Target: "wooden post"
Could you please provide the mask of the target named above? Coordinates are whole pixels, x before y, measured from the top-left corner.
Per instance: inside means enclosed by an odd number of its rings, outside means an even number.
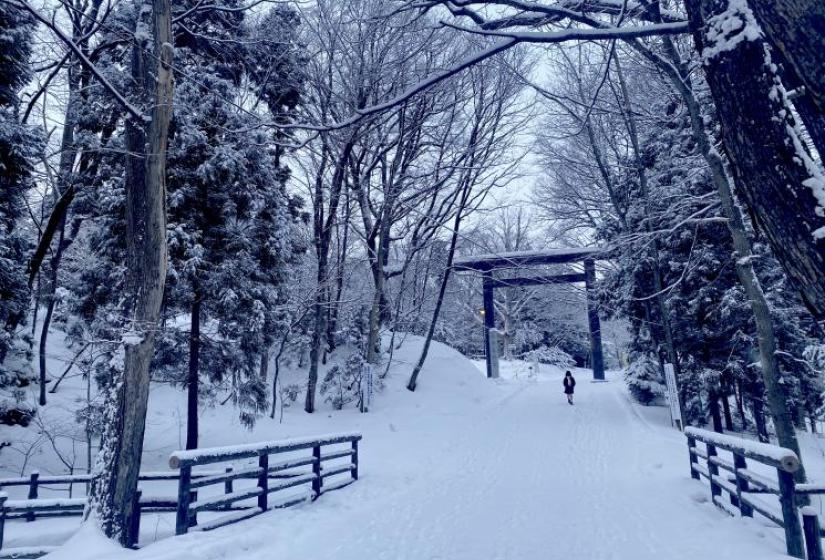
[[[729,500],[731,505],[736,508],[740,508],[740,494],[737,489],[737,492],[733,493],[728,492],[729,496]],[[726,475],[722,475],[726,477],[728,476]],[[741,512],[740,510],[740,514],[741,516]]]
[[[358,451],[358,439],[352,441],[352,452],[353,450],[352,459],[352,463],[354,467],[351,472],[353,480],[358,480],[359,476],[358,466],[359,462]]]
[[[740,516],[747,517],[753,517],[753,508],[742,499],[742,494],[746,493],[750,490],[748,481],[740,475],[739,471],[747,468],[747,464],[744,456],[734,453],[734,462],[738,503],[739,501]]]
[[[39,472],[33,470],[30,476],[30,480],[28,494],[28,499],[33,500],[38,498]],[[31,522],[35,520],[35,512],[30,512],[26,514],[26,521]]]
[[[258,480],[258,485],[262,492],[258,497],[258,507],[263,511],[267,511],[268,507],[268,490],[269,468],[269,456],[267,452],[263,452],[259,457],[259,466],[261,470]]]
[[[802,529],[800,523],[796,501],[794,475],[781,469],[777,469],[778,480],[780,493],[779,497],[782,510],[783,517],[787,551],[788,555],[797,558],[804,558],[804,549]]]
[[[817,510],[810,506],[806,506],[801,509],[803,524],[803,529],[807,554],[807,560],[823,560],[823,552],[821,538],[820,525]]]
[[[488,270],[483,271],[483,302],[484,324],[484,343],[486,357],[487,377],[492,378],[494,373],[493,369],[492,358],[490,354],[490,329],[495,328],[495,315],[493,294],[492,273]]]
[[[137,548],[139,538],[141,515],[141,506],[140,502],[142,494],[142,490],[137,490],[134,497],[133,513],[131,519],[131,527],[127,537],[127,541],[126,546],[129,548]]]
[[[224,492],[226,495],[230,494],[234,491],[233,486],[233,480],[229,479],[224,482]],[[233,471],[233,467],[230,466],[225,468],[225,473],[230,475]],[[224,509],[231,509],[232,504],[226,504]]]
[[[600,322],[594,293],[593,293],[595,281],[595,262],[591,259],[586,259],[584,262],[585,282],[588,320],[593,374],[593,379],[597,381],[602,381],[605,379]]]
[[[189,528],[198,526],[198,512],[190,512],[188,518],[189,516]],[[190,495],[189,502],[191,504],[197,502],[198,494],[198,490],[190,491]]]
[[[321,493],[322,484],[321,473],[321,447],[316,445],[313,449],[313,459],[312,468],[314,476],[312,482],[313,500],[318,498]]]
[[[698,462],[698,457],[693,451],[696,445],[696,440],[691,437],[687,437],[688,447],[689,451],[690,471],[691,478],[696,480],[700,480],[700,476],[694,467]]]
[[[9,496],[4,492],[0,492],[0,550],[3,546],[4,534],[4,529],[6,516],[6,512],[5,503]]]
[[[717,456],[716,446],[706,443],[707,454],[708,458],[707,465],[710,478],[710,483],[712,499],[714,503],[714,498],[721,495],[721,487],[713,479],[719,475],[719,467],[711,462],[711,458]]]
[[[176,514],[176,535],[186,534],[190,526],[189,517],[189,508],[191,497],[191,491],[190,487],[191,481],[191,466],[185,465],[180,467],[177,511]]]

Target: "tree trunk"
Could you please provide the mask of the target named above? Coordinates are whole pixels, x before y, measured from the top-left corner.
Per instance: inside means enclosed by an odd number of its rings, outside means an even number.
[[[721,397],[725,424],[725,428],[730,431],[734,430],[734,426],[733,422],[732,413],[729,400],[729,395],[723,390]]]
[[[47,306],[42,325],[39,343],[39,405],[43,406],[47,404],[46,391],[47,378],[46,355],[48,334],[56,303],[57,265],[59,262],[58,254],[61,248],[57,246],[55,256],[52,260],[47,298]],[[61,232],[58,243],[62,243],[63,234]]]
[[[137,541],[132,521],[141,461],[149,387],[149,368],[153,353],[155,332],[160,313],[166,275],[165,161],[173,94],[171,14],[170,0],[152,0],[152,23],[154,39],[154,55],[147,60],[156,61],[154,73],[147,70],[143,44],[136,43],[132,51],[132,73],[135,83],[147,92],[153,91],[149,124],[135,122],[131,116],[126,122],[126,182],[127,300],[132,319],[131,332],[123,339],[124,353],[123,372],[116,371],[106,390],[105,423],[91,489],[89,512],[97,517],[104,534],[128,547]],[[138,27],[146,24],[138,16]]]
[[[470,194],[472,185],[468,183],[464,187],[460,203],[457,209],[454,221],[445,269],[442,277],[432,317],[428,329],[420,357],[413,370],[407,385],[407,389],[411,391],[415,391],[417,384],[417,379],[426,360],[443,302],[450,276],[461,224],[462,216]]]
[[[713,431],[720,433],[723,433],[722,418],[719,403],[719,395],[714,388],[714,390],[709,391],[709,406],[711,415]]]
[[[373,268],[374,288],[373,297],[369,315],[368,336],[366,352],[366,361],[372,364],[379,363],[380,347],[380,329],[384,314],[383,310],[386,306],[386,300],[384,292],[386,275],[382,265],[385,261],[385,252],[387,248],[385,240],[389,235],[388,217],[384,216],[382,221],[378,245],[378,251],[374,258]]]
[[[784,55],[802,81],[807,91],[821,111],[825,111],[825,50],[823,50],[822,33],[825,28],[825,4],[820,0],[776,0],[766,1],[752,0],[749,4],[770,43]]]
[[[198,445],[198,431],[199,377],[200,333],[200,327],[202,300],[197,287],[193,291],[193,300],[191,308],[191,321],[189,343],[189,358],[187,384],[187,430],[186,449],[196,449]]]
[[[315,398],[321,353],[323,352],[325,314],[326,294],[325,284],[326,280],[326,253],[328,249],[320,249],[324,254],[320,257],[318,265],[316,294],[314,306],[314,322],[310,348],[310,360],[307,387],[305,401],[305,412],[312,413],[315,409]]]
[[[735,398],[737,409],[738,414],[740,418],[741,427],[742,431],[746,431],[748,425],[744,405],[744,396],[742,387],[741,382],[737,382],[737,390],[735,390]]]
[[[329,314],[326,327],[327,331],[327,348],[331,351],[335,349],[335,332],[337,326],[344,285],[344,278],[348,248],[348,236],[351,212],[351,207],[348,192],[347,194],[344,207],[343,233],[339,242],[335,282],[336,280],[334,300],[330,302]]]
[[[39,345],[39,370],[40,384],[39,405],[46,405],[46,353],[49,331],[55,307],[59,268],[64,250],[68,205],[73,197],[72,192],[71,177],[76,157],[76,151],[74,143],[74,135],[76,119],[76,105],[79,101],[77,91],[80,85],[79,68],[70,65],[68,72],[68,84],[69,92],[64,124],[61,140],[61,152],[57,180],[54,186],[57,204],[62,203],[64,199],[68,199],[66,212],[61,212],[57,228],[57,243],[50,261],[51,269],[47,295],[47,309],[43,320]],[[74,36],[77,41],[77,31]]]
[[[775,46],[770,55],[775,59],[784,86],[789,93],[789,97],[801,120],[808,134],[812,144],[820,155],[825,154],[825,109],[810,92],[792,64],[787,59],[784,53]]]
[[[704,72],[713,97],[721,124],[722,139],[741,198],[768,240],[777,258],[819,323],[825,322],[825,180],[822,170],[805,150],[788,101],[765,41],[747,34],[756,26],[749,9],[739,9],[725,0],[685,0],[697,49],[702,53]],[[741,21],[741,27],[723,32],[712,27],[714,17],[724,12],[728,23]],[[804,34],[794,34],[797,39],[806,34],[815,46],[816,57],[822,58],[822,35],[807,27]],[[802,3],[786,1],[776,2],[750,2],[761,6],[760,12],[768,12],[768,5],[773,5],[777,12]],[[825,72],[815,72],[799,78],[811,77],[813,89],[825,78]],[[800,54],[794,60],[809,60]],[[786,33],[793,34],[793,25]]]
[[[806,129],[814,146],[821,156],[825,155],[825,52],[822,48],[821,35],[818,31],[825,28],[825,4],[820,0],[782,0],[770,2],[751,2],[752,9],[769,42],[774,48],[773,55],[780,64],[780,72],[786,88],[794,91],[792,102]]]
[[[753,399],[753,413],[759,441],[765,443],[769,443],[770,441],[764,410],[764,405],[760,396]]]

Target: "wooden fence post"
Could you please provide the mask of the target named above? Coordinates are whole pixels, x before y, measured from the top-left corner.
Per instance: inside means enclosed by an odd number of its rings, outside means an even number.
[[[191,497],[191,466],[185,465],[180,467],[177,511],[176,514],[176,535],[186,534],[190,526],[189,513],[189,508]]]
[[[266,511],[268,508],[268,490],[269,468],[269,455],[265,450],[259,457],[259,466],[261,470],[258,481],[258,485],[262,492],[258,497],[258,506],[262,511]]]
[[[689,452],[690,468],[690,472],[691,478],[696,480],[700,480],[700,476],[698,472],[694,467],[698,462],[698,456],[692,451],[696,446],[696,440],[688,435],[687,439]]]
[[[753,508],[742,499],[742,494],[746,493],[750,490],[748,480],[741,476],[739,471],[747,468],[747,464],[744,456],[734,453],[734,472],[736,480],[737,496],[741,516],[746,517],[753,517]]]
[[[715,477],[719,477],[719,471],[718,466],[713,463],[711,459],[712,457],[716,457],[718,454],[715,446],[706,442],[707,456],[708,457],[707,464],[710,481],[712,500],[715,504],[714,498],[721,495],[722,490],[719,484],[714,481]]]
[[[353,450],[352,459],[352,463],[354,467],[351,472],[353,480],[358,480],[359,476],[359,471],[358,464],[359,466],[358,445],[358,440],[356,439],[352,441],[352,452]]]
[[[9,496],[4,492],[0,492],[0,550],[3,546],[4,534],[4,529],[6,516],[6,512],[5,503]]]
[[[225,494],[231,494],[233,491],[233,480],[230,479],[225,481],[224,486],[224,490]],[[233,471],[233,467],[229,466],[230,467],[226,467],[225,472],[227,474],[231,474]],[[231,504],[228,504],[227,507],[231,506]]]
[[[198,512],[190,512],[189,515],[189,528],[194,527],[198,525]],[[193,503],[197,501],[198,497],[198,490],[194,490],[190,492],[189,504]]]
[[[803,524],[803,529],[807,554],[807,560],[823,560],[823,552],[821,538],[820,525],[817,510],[810,506],[806,506],[801,509]]]
[[[788,555],[797,558],[804,558],[804,551],[803,536],[797,508],[795,492],[795,485],[793,474],[778,468],[777,471],[780,495],[779,496],[783,517],[787,551]]]
[[[33,471],[30,475],[30,480],[28,494],[28,499],[32,500],[38,498],[39,475],[39,471]],[[31,522],[35,520],[35,512],[30,512],[26,514],[26,521]]]
[[[313,500],[318,498],[321,493],[322,482],[321,475],[321,447],[316,445],[313,449],[313,459],[312,468],[314,476],[312,482]]]

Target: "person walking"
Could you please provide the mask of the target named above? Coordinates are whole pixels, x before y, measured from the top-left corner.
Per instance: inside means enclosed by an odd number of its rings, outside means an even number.
[[[563,381],[564,391],[567,397],[568,404],[573,405],[573,398],[574,390],[576,382],[570,371],[566,371],[566,373]]]

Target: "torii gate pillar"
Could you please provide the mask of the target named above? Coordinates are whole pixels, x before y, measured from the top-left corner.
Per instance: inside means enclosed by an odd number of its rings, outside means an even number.
[[[593,287],[595,283],[595,261],[587,258],[584,262],[585,283],[589,331],[590,337],[591,361],[594,381],[604,381],[605,377],[600,325]]]
[[[497,359],[498,353],[491,350],[491,342],[497,343],[497,339],[490,336],[490,331],[495,328],[495,317],[493,287],[493,278],[490,271],[483,272],[483,300],[484,322],[484,343],[486,362],[486,370],[488,378],[497,377],[496,373],[498,368],[493,363],[493,359]]]

